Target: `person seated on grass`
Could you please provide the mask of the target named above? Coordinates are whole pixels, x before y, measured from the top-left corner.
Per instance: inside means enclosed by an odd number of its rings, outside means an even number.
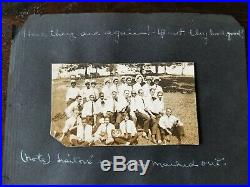
[[[114,140],[112,136],[112,130],[116,129],[115,128],[115,126],[111,123],[110,122],[110,118],[106,116],[105,116],[104,120],[100,119],[100,123],[101,123],[97,130],[94,134],[94,139],[95,145],[100,145],[104,144],[105,145],[109,145],[113,144]]]
[[[129,119],[129,115],[127,114],[124,115],[124,120],[119,124],[119,128],[120,132],[121,132],[119,136],[113,130],[113,135],[115,143],[119,144],[130,145],[137,144],[138,142],[137,143],[138,136],[137,132],[136,127],[133,121]]]
[[[92,132],[92,125],[90,125],[87,119],[88,118],[83,118],[82,121],[82,123],[80,123],[76,126],[75,126],[69,130],[72,131],[75,129],[76,129],[76,135],[74,134],[70,134],[69,140],[70,138],[70,143],[74,146],[87,146],[91,145],[93,141]]]
[[[68,106],[65,110],[65,113],[67,118],[65,122],[64,128],[62,130],[62,136],[58,139],[61,141],[62,141],[65,135],[69,130],[70,129],[76,124],[82,123],[81,122],[81,114],[83,107],[82,98],[79,94],[76,98],[76,101],[75,101]]]
[[[172,110],[169,108],[167,108],[166,111],[166,113],[160,118],[159,123],[161,135],[163,140],[163,144],[166,144],[168,140],[169,143],[170,141],[169,136],[172,136],[170,135],[177,137],[178,141],[178,144],[181,144],[182,139],[184,136],[184,129],[183,124],[178,118],[173,115],[172,114]]]

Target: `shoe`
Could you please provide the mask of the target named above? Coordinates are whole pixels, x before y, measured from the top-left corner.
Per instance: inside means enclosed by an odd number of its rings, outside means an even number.
[[[162,141],[160,140],[157,141],[158,144],[162,144]]]
[[[130,142],[126,142],[125,144],[126,146],[130,145]]]
[[[157,144],[157,142],[155,138],[152,138],[152,142],[155,144]]]

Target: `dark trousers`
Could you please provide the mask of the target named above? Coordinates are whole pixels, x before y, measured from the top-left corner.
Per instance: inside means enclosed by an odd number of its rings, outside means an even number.
[[[136,115],[138,119],[142,120],[143,124],[143,128],[144,132],[148,133],[151,118],[147,115],[140,112],[136,112]]]
[[[178,126],[174,125],[171,129],[167,129],[173,134],[171,135],[176,136],[179,141],[181,140],[181,139],[185,134],[184,135],[184,130],[183,126]],[[165,137],[165,136],[169,134],[166,130],[161,128],[160,130],[163,140]]]
[[[138,142],[137,141],[138,137],[137,133],[135,136],[129,136],[128,138],[122,137],[118,137],[114,138],[115,143],[120,144],[124,144],[128,142],[130,142],[130,144],[137,144]]]

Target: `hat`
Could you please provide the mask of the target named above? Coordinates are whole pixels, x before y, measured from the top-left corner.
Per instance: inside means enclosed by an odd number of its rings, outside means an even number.
[[[108,78],[105,78],[104,81],[104,85],[106,82],[110,82],[112,81]]]
[[[139,75],[136,75],[135,80],[137,80],[140,76],[143,80],[143,77],[140,73]]]
[[[150,76],[148,76],[144,79],[148,80],[152,80],[153,78]]]
[[[96,84],[96,80],[94,78],[92,81],[91,79],[91,84],[94,83]]]
[[[74,83],[76,83],[76,80],[71,80],[71,84]]]
[[[126,80],[131,79],[133,78],[131,76],[127,76],[126,79]]]
[[[85,82],[85,84],[90,83],[90,80],[86,79]]]
[[[114,82],[114,80],[118,80],[118,77],[114,77],[113,80]]]
[[[160,81],[162,80],[158,77],[156,77],[152,80],[155,81],[157,80]]]
[[[122,78],[120,79],[126,79],[128,77],[124,75],[120,77]]]

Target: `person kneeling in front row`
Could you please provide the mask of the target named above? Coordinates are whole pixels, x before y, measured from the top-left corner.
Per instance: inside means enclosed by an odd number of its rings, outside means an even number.
[[[119,125],[119,129],[121,132],[122,133],[118,136],[113,135],[115,143],[120,144],[131,145],[139,143],[137,142],[138,136],[137,132],[136,127],[133,121],[129,119],[129,117],[127,113],[125,114],[124,115],[124,119]]]
[[[172,114],[172,110],[168,108],[167,110],[166,108],[166,114],[165,114],[160,118],[159,123],[161,135],[163,140],[163,144],[165,144],[170,141],[169,136],[170,135],[176,136],[178,140],[178,144],[181,144],[182,137],[184,137],[184,131],[183,124],[178,118],[173,115]]]
[[[111,123],[110,122],[110,118],[106,116],[103,121],[103,118],[100,119],[100,123],[101,123],[97,130],[94,134],[94,141],[96,145],[100,145],[104,144],[105,145],[109,145],[113,144],[114,140],[112,136],[112,130],[116,129],[115,128],[115,126]]]

